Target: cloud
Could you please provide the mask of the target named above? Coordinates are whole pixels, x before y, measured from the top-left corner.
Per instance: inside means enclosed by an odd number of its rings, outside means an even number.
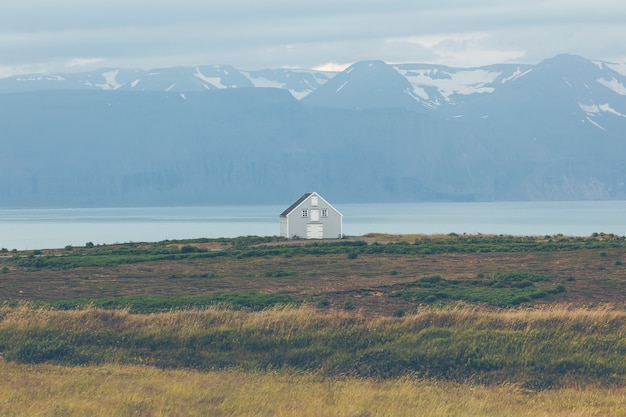
[[[340,72],[344,70],[354,63],[344,63],[342,64],[333,62],[329,62],[313,67],[313,69],[319,71]]]
[[[0,5],[0,51],[5,73],[33,68],[44,68],[49,71],[82,70],[92,65],[150,68],[179,65],[230,64],[243,69],[255,69],[271,67],[330,68],[366,59],[379,59],[391,62],[421,62],[463,66],[477,66],[511,61],[533,63],[560,53],[578,54],[592,59],[619,60],[626,57],[626,3],[621,0],[590,2],[586,0],[529,0],[525,2],[482,0],[451,0],[425,3],[412,0],[394,0],[387,2],[376,0],[319,0],[315,2],[236,0],[224,2],[145,0],[86,0],[3,0]]]
[[[477,66],[493,63],[504,63],[521,60],[525,55],[525,51],[513,49],[499,49],[490,47],[489,42],[491,37],[489,34],[480,32],[471,32],[467,33],[430,34],[423,36],[404,38],[397,38],[386,40],[391,44],[409,45],[417,45],[431,52],[431,63],[442,64],[450,66],[462,66],[466,67]]]
[[[68,68],[92,66],[96,64],[100,64],[106,61],[102,58],[73,58],[65,63],[65,66]]]

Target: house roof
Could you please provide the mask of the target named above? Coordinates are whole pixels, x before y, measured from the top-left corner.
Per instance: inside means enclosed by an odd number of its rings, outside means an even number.
[[[312,194],[314,193],[310,192],[304,194],[297,200],[279,215],[283,217],[287,216],[290,213],[299,205],[305,200]]]
[[[341,213],[316,192],[309,192],[305,193],[286,209],[280,214],[280,217],[286,217],[292,212],[308,198],[314,194],[320,198],[329,207],[340,216],[343,217]]]

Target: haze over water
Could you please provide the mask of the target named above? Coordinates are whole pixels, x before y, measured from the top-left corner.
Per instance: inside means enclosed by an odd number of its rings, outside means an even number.
[[[29,249],[60,248],[67,245],[82,246],[87,242],[102,244],[133,242],[147,242],[178,239],[232,237],[251,235],[270,236],[279,234],[278,214],[286,207],[274,205],[255,206],[161,207],[119,208],[7,209],[0,209],[0,248],[24,250]],[[357,236],[373,232],[399,234],[445,234],[450,233],[532,235],[559,235],[586,236],[600,232],[626,235],[626,201],[578,201],[574,202],[506,202],[484,203],[416,203],[394,204],[334,204],[344,216],[344,235]]]

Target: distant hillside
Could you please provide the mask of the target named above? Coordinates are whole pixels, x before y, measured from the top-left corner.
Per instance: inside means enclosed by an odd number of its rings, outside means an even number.
[[[562,54],[533,66],[503,65],[466,69],[420,64],[390,65],[380,61],[359,62],[340,73],[286,70],[242,71],[225,65],[140,71],[109,69],[80,74],[33,75],[0,79],[0,206],[74,206],[251,204],[289,201],[305,191],[317,190],[334,202],[356,202],[622,199],[626,198],[626,67]]]

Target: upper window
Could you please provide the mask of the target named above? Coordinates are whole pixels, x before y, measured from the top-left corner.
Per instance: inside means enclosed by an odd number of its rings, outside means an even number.
[[[302,212],[302,217],[308,217],[309,213],[308,209],[303,209]]]
[[[324,217],[328,217],[328,209],[321,209],[321,216]]]
[[[311,198],[311,205],[314,206],[318,206],[318,196],[314,195]]]

